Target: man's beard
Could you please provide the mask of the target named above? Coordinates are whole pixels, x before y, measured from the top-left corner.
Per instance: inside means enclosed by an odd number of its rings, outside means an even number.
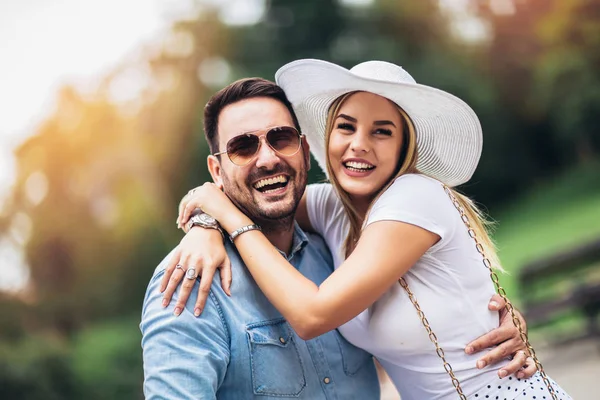
[[[290,168],[286,168],[283,166],[279,166],[271,170],[256,170],[249,174],[243,185],[239,185],[237,182],[229,180],[225,173],[222,177],[223,181],[224,191],[235,205],[254,222],[261,226],[262,230],[266,233],[287,230],[291,228],[293,224],[296,210],[298,206],[306,185],[307,177],[306,171],[302,170],[298,172]],[[288,185],[292,185],[287,189],[292,191],[292,196],[291,200],[285,199],[278,202],[284,207],[276,207],[274,210],[269,207],[261,207],[261,201],[255,201],[254,196],[254,189],[251,183],[257,181],[263,177],[276,175],[283,173],[289,176]]]

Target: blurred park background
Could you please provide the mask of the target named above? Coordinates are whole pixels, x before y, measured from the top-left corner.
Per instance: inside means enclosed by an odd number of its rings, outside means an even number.
[[[278,67],[296,58],[322,58],[349,67],[364,60],[379,59],[400,64],[420,82],[447,90],[468,102],[480,117],[484,131],[484,154],[474,178],[461,188],[484,206],[499,224],[495,235],[507,273],[501,278],[510,296],[522,307],[529,293],[528,278],[521,279],[523,267],[541,260],[550,260],[600,238],[600,0],[83,0],[0,0],[0,293],[0,399],[141,399],[142,374],[139,321],[142,298],[154,268],[182,237],[175,227],[176,205],[186,191],[210,178],[204,165],[208,150],[202,134],[202,106],[217,89],[240,77],[259,76],[272,79]],[[583,283],[593,288],[600,279],[597,268],[567,267],[552,267],[553,288],[545,304],[570,298]],[[533,330],[534,345],[549,345],[551,337],[570,334],[591,321],[580,317],[592,307],[571,307],[555,327]],[[532,283],[545,275],[544,266],[533,265]],[[566,389],[576,385],[554,376]],[[323,179],[313,167],[311,181]],[[565,360],[547,351],[548,359]]]

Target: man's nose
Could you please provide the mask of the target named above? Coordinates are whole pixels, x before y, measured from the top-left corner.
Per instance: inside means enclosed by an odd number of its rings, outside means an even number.
[[[259,150],[257,156],[256,167],[260,168],[271,169],[281,161],[277,154],[268,144],[265,136],[260,138]]]

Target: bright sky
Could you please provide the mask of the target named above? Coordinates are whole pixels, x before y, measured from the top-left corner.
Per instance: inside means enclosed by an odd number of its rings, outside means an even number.
[[[165,27],[167,21],[161,14],[160,0],[0,0],[0,115],[0,197],[4,194],[13,177],[14,172],[10,154],[15,146],[20,143],[51,110],[54,95],[62,83],[92,78],[107,70],[139,43],[149,38]]]
[[[107,71],[139,44],[149,40],[167,27],[169,20],[165,12],[166,0],[0,0],[0,207],[14,180],[15,168],[12,152],[52,110],[54,97],[61,85],[68,82],[90,82]],[[26,269],[22,267],[21,255],[0,240],[0,290],[21,286],[26,278]],[[180,11],[185,0],[169,0],[169,11]]]

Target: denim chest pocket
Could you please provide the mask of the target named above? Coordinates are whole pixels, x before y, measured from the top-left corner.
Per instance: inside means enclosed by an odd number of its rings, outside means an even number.
[[[339,346],[342,357],[343,368],[346,375],[352,376],[359,372],[361,368],[369,362],[374,362],[371,354],[354,346],[348,342],[336,331],[335,336]]]
[[[252,380],[254,394],[284,397],[298,397],[307,384],[300,355],[291,329],[284,318],[249,324],[246,328],[250,353]]]

